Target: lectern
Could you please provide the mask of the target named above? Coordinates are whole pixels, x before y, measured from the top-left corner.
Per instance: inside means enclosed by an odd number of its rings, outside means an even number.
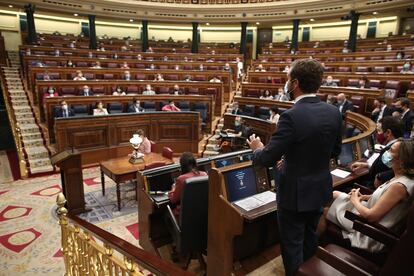
[[[67,208],[70,213],[75,214],[86,212],[85,205],[83,182],[81,155],[77,150],[66,150],[54,155],[51,159],[51,163],[59,167],[61,172],[61,179],[62,189],[65,196],[67,200]]]

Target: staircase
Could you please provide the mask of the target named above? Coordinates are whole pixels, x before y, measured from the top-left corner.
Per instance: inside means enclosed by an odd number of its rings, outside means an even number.
[[[203,153],[203,157],[215,156],[216,155],[220,154],[219,151],[220,135],[219,137],[220,132],[223,128],[224,124],[224,119],[222,116],[219,121],[216,127],[214,134],[208,139],[205,151]],[[226,113],[231,113],[234,104],[230,103],[226,110]]]
[[[36,119],[29,102],[27,92],[25,91],[21,77],[19,56],[17,52],[8,52],[9,61],[11,66],[7,67],[2,67],[2,71],[8,91],[4,92],[10,97],[11,107],[14,111],[16,122],[16,127],[20,130],[20,134],[22,142],[22,146],[27,158],[27,170],[31,175],[41,173],[52,172],[54,169],[50,162],[50,155],[48,150],[45,146],[45,142],[42,135],[40,128],[36,121]]]

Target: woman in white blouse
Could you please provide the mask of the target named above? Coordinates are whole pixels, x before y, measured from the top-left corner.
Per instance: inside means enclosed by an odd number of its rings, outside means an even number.
[[[326,215],[327,219],[342,228],[342,234],[345,239],[349,239],[351,246],[373,252],[377,252],[383,249],[384,245],[368,237],[353,229],[353,222],[345,218],[344,215],[347,210],[357,214],[371,222],[378,223],[391,230],[399,224],[405,217],[411,203],[414,192],[414,142],[411,140],[404,140],[400,139],[392,145],[389,151],[385,152],[382,157],[383,163],[394,171],[395,177],[377,188],[372,195],[362,195],[358,189],[354,189],[348,194],[337,191],[332,192],[334,200]],[[322,220],[321,225],[325,225]]]
[[[102,102],[98,102],[95,109],[93,109],[93,115],[96,116],[104,115],[108,115],[108,112],[106,108],[103,108],[103,104]]]
[[[275,124],[277,124],[280,117],[281,116],[277,113],[279,112],[278,107],[275,106],[270,109],[270,116],[269,121]]]

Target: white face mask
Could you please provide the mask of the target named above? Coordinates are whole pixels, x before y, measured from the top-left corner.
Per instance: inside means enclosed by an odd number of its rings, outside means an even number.
[[[146,89],[148,91],[152,90],[150,89],[152,88],[147,86]]]
[[[47,91],[51,94],[55,93],[54,92],[54,91],[55,90],[51,89]]]
[[[90,92],[89,91],[89,88],[85,88],[84,91],[86,93]]]
[[[65,105],[62,105],[62,109],[65,110],[69,109],[68,108],[67,104],[63,104]]]

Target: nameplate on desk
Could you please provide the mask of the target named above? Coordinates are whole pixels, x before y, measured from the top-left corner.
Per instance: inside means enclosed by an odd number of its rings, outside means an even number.
[[[276,196],[275,192],[267,191],[262,193],[251,196],[235,202],[232,203],[246,211],[249,211],[258,208],[276,200]]]
[[[331,170],[331,174],[335,176],[340,178],[344,178],[348,177],[351,173],[351,172],[340,169],[336,169],[332,171]]]

